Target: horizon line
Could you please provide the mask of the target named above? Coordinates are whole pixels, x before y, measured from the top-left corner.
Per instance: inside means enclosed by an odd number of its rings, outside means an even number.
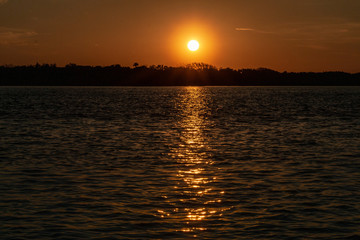
[[[194,70],[204,70],[209,69],[218,70],[224,70],[229,69],[234,71],[245,70],[255,70],[259,71],[264,70],[268,70],[280,73],[327,73],[331,72],[336,73],[360,74],[360,69],[359,71],[349,72],[342,70],[333,70],[311,71],[301,71],[275,70],[271,68],[267,67],[252,67],[254,68],[248,67],[241,68],[225,67],[218,67],[212,64],[201,62],[193,62],[188,64],[176,66],[170,65],[159,64],[145,65],[141,65],[137,62],[135,62],[131,65],[112,64],[110,65],[98,65],[78,64],[70,62],[70,63],[63,65],[59,65],[56,63],[40,63],[38,62],[34,64],[22,64],[17,65],[13,64],[4,64],[0,65],[0,68],[5,68],[28,67],[49,67],[58,68],[77,67],[106,68],[110,67],[131,68],[129,69],[144,68],[158,70],[160,70],[156,68],[168,68],[179,69],[184,68]]]

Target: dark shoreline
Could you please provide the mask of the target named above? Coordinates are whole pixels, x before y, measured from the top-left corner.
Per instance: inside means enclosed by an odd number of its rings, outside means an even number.
[[[195,63],[184,67],[169,67],[161,65],[146,67],[148,66],[123,67],[119,65],[106,66],[102,67],[98,66],[83,66],[72,64],[62,67],[47,64],[26,66],[0,66],[0,86],[360,86],[360,73],[332,72],[279,72],[269,69],[264,68],[254,69],[241,69],[237,70],[228,68],[223,69],[219,69],[207,64],[199,63]]]

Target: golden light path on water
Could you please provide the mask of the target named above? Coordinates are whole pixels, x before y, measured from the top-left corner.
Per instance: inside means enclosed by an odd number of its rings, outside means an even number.
[[[178,108],[182,110],[181,118],[177,123],[177,127],[179,140],[178,145],[174,145],[169,153],[169,157],[175,161],[177,165],[177,169],[171,180],[175,183],[174,189],[163,198],[172,206],[171,209],[159,209],[158,212],[162,218],[166,218],[171,222],[178,223],[180,229],[177,231],[197,233],[196,232],[207,230],[208,227],[207,220],[218,220],[222,215],[224,211],[230,209],[222,206],[222,198],[225,193],[223,189],[219,189],[216,185],[218,173],[221,169],[215,166],[211,146],[209,141],[210,137],[205,134],[205,130],[209,128],[211,124],[208,118],[209,111],[207,104],[209,94],[204,94],[204,88],[190,87],[184,89],[183,93],[178,104]]]

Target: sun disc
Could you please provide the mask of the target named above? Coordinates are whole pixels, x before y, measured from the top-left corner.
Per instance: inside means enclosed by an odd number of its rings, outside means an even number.
[[[188,42],[188,46],[187,44],[189,50],[192,51],[196,51],[198,50],[200,46],[199,42],[195,40],[192,40]]]

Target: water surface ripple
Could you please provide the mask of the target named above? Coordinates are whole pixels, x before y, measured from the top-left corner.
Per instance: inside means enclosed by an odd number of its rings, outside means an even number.
[[[209,87],[89,88],[1,87],[0,94],[0,239],[281,239],[360,239],[360,87]]]

